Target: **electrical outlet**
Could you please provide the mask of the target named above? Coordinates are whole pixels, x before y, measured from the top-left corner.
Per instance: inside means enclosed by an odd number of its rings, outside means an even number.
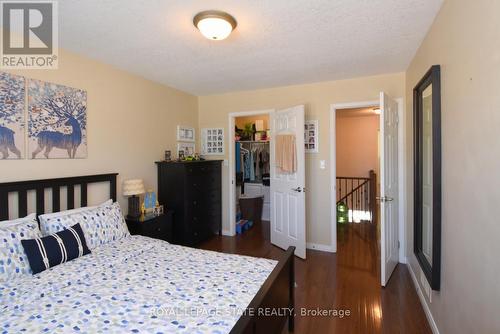
[[[326,161],[324,160],[320,160],[320,169],[324,169],[322,170],[326,169]]]

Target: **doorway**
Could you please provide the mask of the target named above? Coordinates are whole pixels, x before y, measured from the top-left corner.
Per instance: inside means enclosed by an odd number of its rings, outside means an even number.
[[[364,222],[369,223],[374,233],[370,234],[379,239],[377,250],[380,255],[380,283],[385,286],[398,262],[405,262],[404,251],[404,182],[403,167],[404,129],[404,114],[402,110],[402,99],[394,100],[382,92],[379,100],[331,105],[330,115],[331,131],[330,135],[331,179],[331,218],[332,248],[337,252],[338,240],[337,227],[339,219],[349,224],[357,222]],[[372,139],[371,145],[377,142],[378,162],[372,172],[356,170],[345,161],[337,162],[337,150],[342,151],[337,142],[337,113],[341,113],[345,110],[364,110],[365,114],[378,115],[379,132],[376,139]],[[348,166],[354,173],[369,173],[365,176],[349,175],[345,176],[337,174],[337,167],[344,168],[343,164]],[[352,131],[351,135],[356,134],[361,137],[359,131]],[[343,217],[338,217],[337,208],[339,213]],[[339,209],[337,204],[343,204]],[[356,148],[362,150],[367,147]]]
[[[234,194],[236,213],[235,223],[236,225],[236,233],[240,238],[244,238],[250,234],[250,230],[255,231],[260,231],[259,235],[264,239],[269,241],[270,235],[270,217],[271,213],[270,192],[270,152],[270,125],[269,114],[260,114],[256,115],[244,116],[235,117],[234,135],[235,158],[234,171],[235,175]]]
[[[304,259],[306,255],[305,202],[305,157],[304,134],[304,105],[284,109],[229,113],[229,216],[229,235],[234,236],[239,228],[237,224],[241,219],[246,220],[243,216],[243,205],[258,206],[258,201],[253,200],[255,196],[262,196],[262,214],[259,218],[269,219],[269,232],[271,244],[286,250],[290,246],[295,247],[295,255]],[[269,164],[262,164],[262,153],[266,154],[269,149]],[[261,170],[243,170],[245,163]],[[242,202],[241,194],[253,197],[246,201],[244,197]],[[247,160],[243,155],[254,154]],[[250,139],[248,132],[254,132]],[[246,128],[253,131],[240,131]],[[266,118],[269,122],[266,130]]]

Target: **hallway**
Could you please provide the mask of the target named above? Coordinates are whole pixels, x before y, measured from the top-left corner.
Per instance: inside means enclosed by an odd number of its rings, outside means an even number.
[[[414,333],[423,334],[431,332],[416,292],[407,267],[401,263],[396,269],[386,289],[380,286],[379,252],[376,242],[375,225],[368,223],[342,225],[338,229],[338,254],[307,250],[307,260],[296,259],[296,280],[298,286],[296,290],[296,333]],[[276,258],[284,251],[270,244],[268,221],[256,226],[244,234],[234,237],[216,236],[210,240],[201,244],[200,248],[259,257]],[[342,317],[324,316],[301,316],[302,311],[328,310],[349,311],[351,315]]]

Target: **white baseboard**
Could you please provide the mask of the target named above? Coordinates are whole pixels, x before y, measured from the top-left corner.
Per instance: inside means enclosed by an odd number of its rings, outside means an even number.
[[[313,243],[307,243],[306,246],[306,248],[320,251],[329,252],[334,252],[331,246],[329,245]]]
[[[223,229],[222,231],[222,235],[225,236],[235,236],[233,235],[232,235],[230,231],[228,230]]]
[[[431,328],[432,332],[435,334],[440,334],[437,326],[435,322],[432,314],[430,310],[429,306],[419,285],[415,274],[411,266],[408,261],[405,262],[409,263],[407,265],[413,281],[415,287],[421,303]]]

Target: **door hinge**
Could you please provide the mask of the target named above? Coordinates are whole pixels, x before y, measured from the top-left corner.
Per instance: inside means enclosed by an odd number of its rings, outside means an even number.
[[[398,249],[400,249],[400,241],[398,241]]]

